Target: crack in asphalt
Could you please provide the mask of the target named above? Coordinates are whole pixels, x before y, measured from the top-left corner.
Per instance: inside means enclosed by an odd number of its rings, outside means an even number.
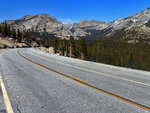
[[[19,109],[20,101],[17,105],[17,111],[20,113],[21,113],[21,110]]]

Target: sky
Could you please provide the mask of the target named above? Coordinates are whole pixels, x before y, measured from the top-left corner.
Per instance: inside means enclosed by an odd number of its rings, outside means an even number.
[[[150,0],[0,0],[0,22],[2,22],[6,20],[15,20],[27,15],[47,14],[48,14],[55,17],[56,18],[60,21],[64,23],[68,23],[70,24],[74,22],[78,22],[81,20],[91,20],[107,21],[111,22],[119,18],[124,18],[132,15],[142,11],[149,7],[150,7]]]

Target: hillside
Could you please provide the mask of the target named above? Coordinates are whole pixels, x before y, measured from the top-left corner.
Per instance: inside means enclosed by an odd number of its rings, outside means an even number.
[[[23,18],[16,20],[11,20],[7,21],[8,24],[12,26],[14,27],[12,28],[18,29],[21,31],[25,32],[27,31],[31,33],[36,36],[40,37],[51,38],[57,37],[61,39],[65,39],[64,38],[68,39],[68,37],[72,36],[76,39],[78,39],[82,37],[89,38],[104,38],[113,37],[115,36],[121,38],[128,38],[135,39],[136,36],[138,38],[136,39],[143,38],[149,38],[149,28],[146,24],[149,22],[150,18],[150,8],[147,8],[146,10],[126,18],[122,18],[118,19],[113,22],[107,22],[92,20],[82,20],[78,23],[75,23],[71,25],[67,25],[60,22],[55,18],[47,14],[33,15],[28,15],[23,17]],[[123,31],[125,33],[123,33],[119,31]],[[135,32],[137,33],[132,33]],[[117,36],[115,35],[118,34]],[[122,34],[124,35],[119,35]]]

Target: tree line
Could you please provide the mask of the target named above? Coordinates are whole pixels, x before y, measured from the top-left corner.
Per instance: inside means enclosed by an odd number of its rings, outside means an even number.
[[[73,36],[72,38],[71,36],[69,40],[64,40],[66,39],[61,40],[56,38],[48,40],[47,39],[40,42],[37,43],[39,43],[46,47],[54,47],[55,54],[56,53],[60,53],[60,55],[65,56],[82,59],[90,61],[98,62],[118,66],[144,70],[150,71],[150,64],[149,66],[150,58],[150,45],[145,43],[139,42],[141,43],[133,44],[127,43],[127,42],[122,40],[108,39],[102,39],[90,41],[86,41],[84,37],[80,40],[74,40]]]
[[[109,64],[118,66],[131,68],[136,69],[146,70],[150,71],[150,64],[149,66],[150,58],[150,45],[145,43],[139,42],[141,43],[131,44],[121,40],[107,39],[102,39],[102,40],[91,42],[88,43],[94,43],[89,46],[88,49],[88,56],[87,60]]]
[[[20,43],[22,42],[22,41],[30,44],[33,40],[37,40],[36,39],[29,31],[23,32],[21,32],[18,28],[17,30],[12,27],[13,26],[8,25],[6,21],[5,22],[0,24],[0,33],[1,37],[6,38],[4,37],[8,37],[11,38]]]
[[[70,36],[69,40],[56,38],[50,39],[52,38],[47,39],[43,39],[36,42],[40,45],[48,48],[49,47],[53,47],[54,49],[54,53],[60,53],[60,55],[74,58],[86,59],[87,55],[87,44],[85,38],[83,38],[80,40],[74,40],[74,37],[72,36]]]

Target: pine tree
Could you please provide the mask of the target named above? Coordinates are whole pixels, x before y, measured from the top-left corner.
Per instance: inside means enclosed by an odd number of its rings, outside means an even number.
[[[4,37],[8,36],[8,30],[6,21],[5,20],[4,27],[4,31],[3,35]]]
[[[55,38],[53,42],[54,52],[57,53],[58,51],[58,49],[59,43],[57,38]]]
[[[31,45],[32,41],[32,35],[28,32],[30,31],[27,31],[25,32],[23,38],[24,36],[25,41]]]
[[[12,38],[16,40],[16,30],[14,28],[12,31]]]
[[[80,42],[80,46],[81,56],[82,60],[83,58],[84,60],[87,55],[87,46],[85,38],[82,38]]]
[[[19,29],[17,31],[17,38],[19,43],[20,43],[22,39],[22,35]]]
[[[66,40],[64,39],[65,51],[65,56],[69,56],[69,44],[68,40]]]
[[[60,50],[62,57],[63,55],[64,57],[66,48],[65,45],[66,47],[65,42],[66,40],[64,38],[63,40],[60,40],[59,46],[59,50]]]
[[[69,56],[71,57],[75,57],[76,55],[76,50],[75,52],[76,48],[75,41],[73,37],[74,36],[70,36],[70,41],[69,39],[70,44],[69,51]]]
[[[10,25],[8,25],[7,28],[7,36],[10,37],[11,37],[11,32]]]
[[[2,26],[0,24],[0,35],[2,32]]]

